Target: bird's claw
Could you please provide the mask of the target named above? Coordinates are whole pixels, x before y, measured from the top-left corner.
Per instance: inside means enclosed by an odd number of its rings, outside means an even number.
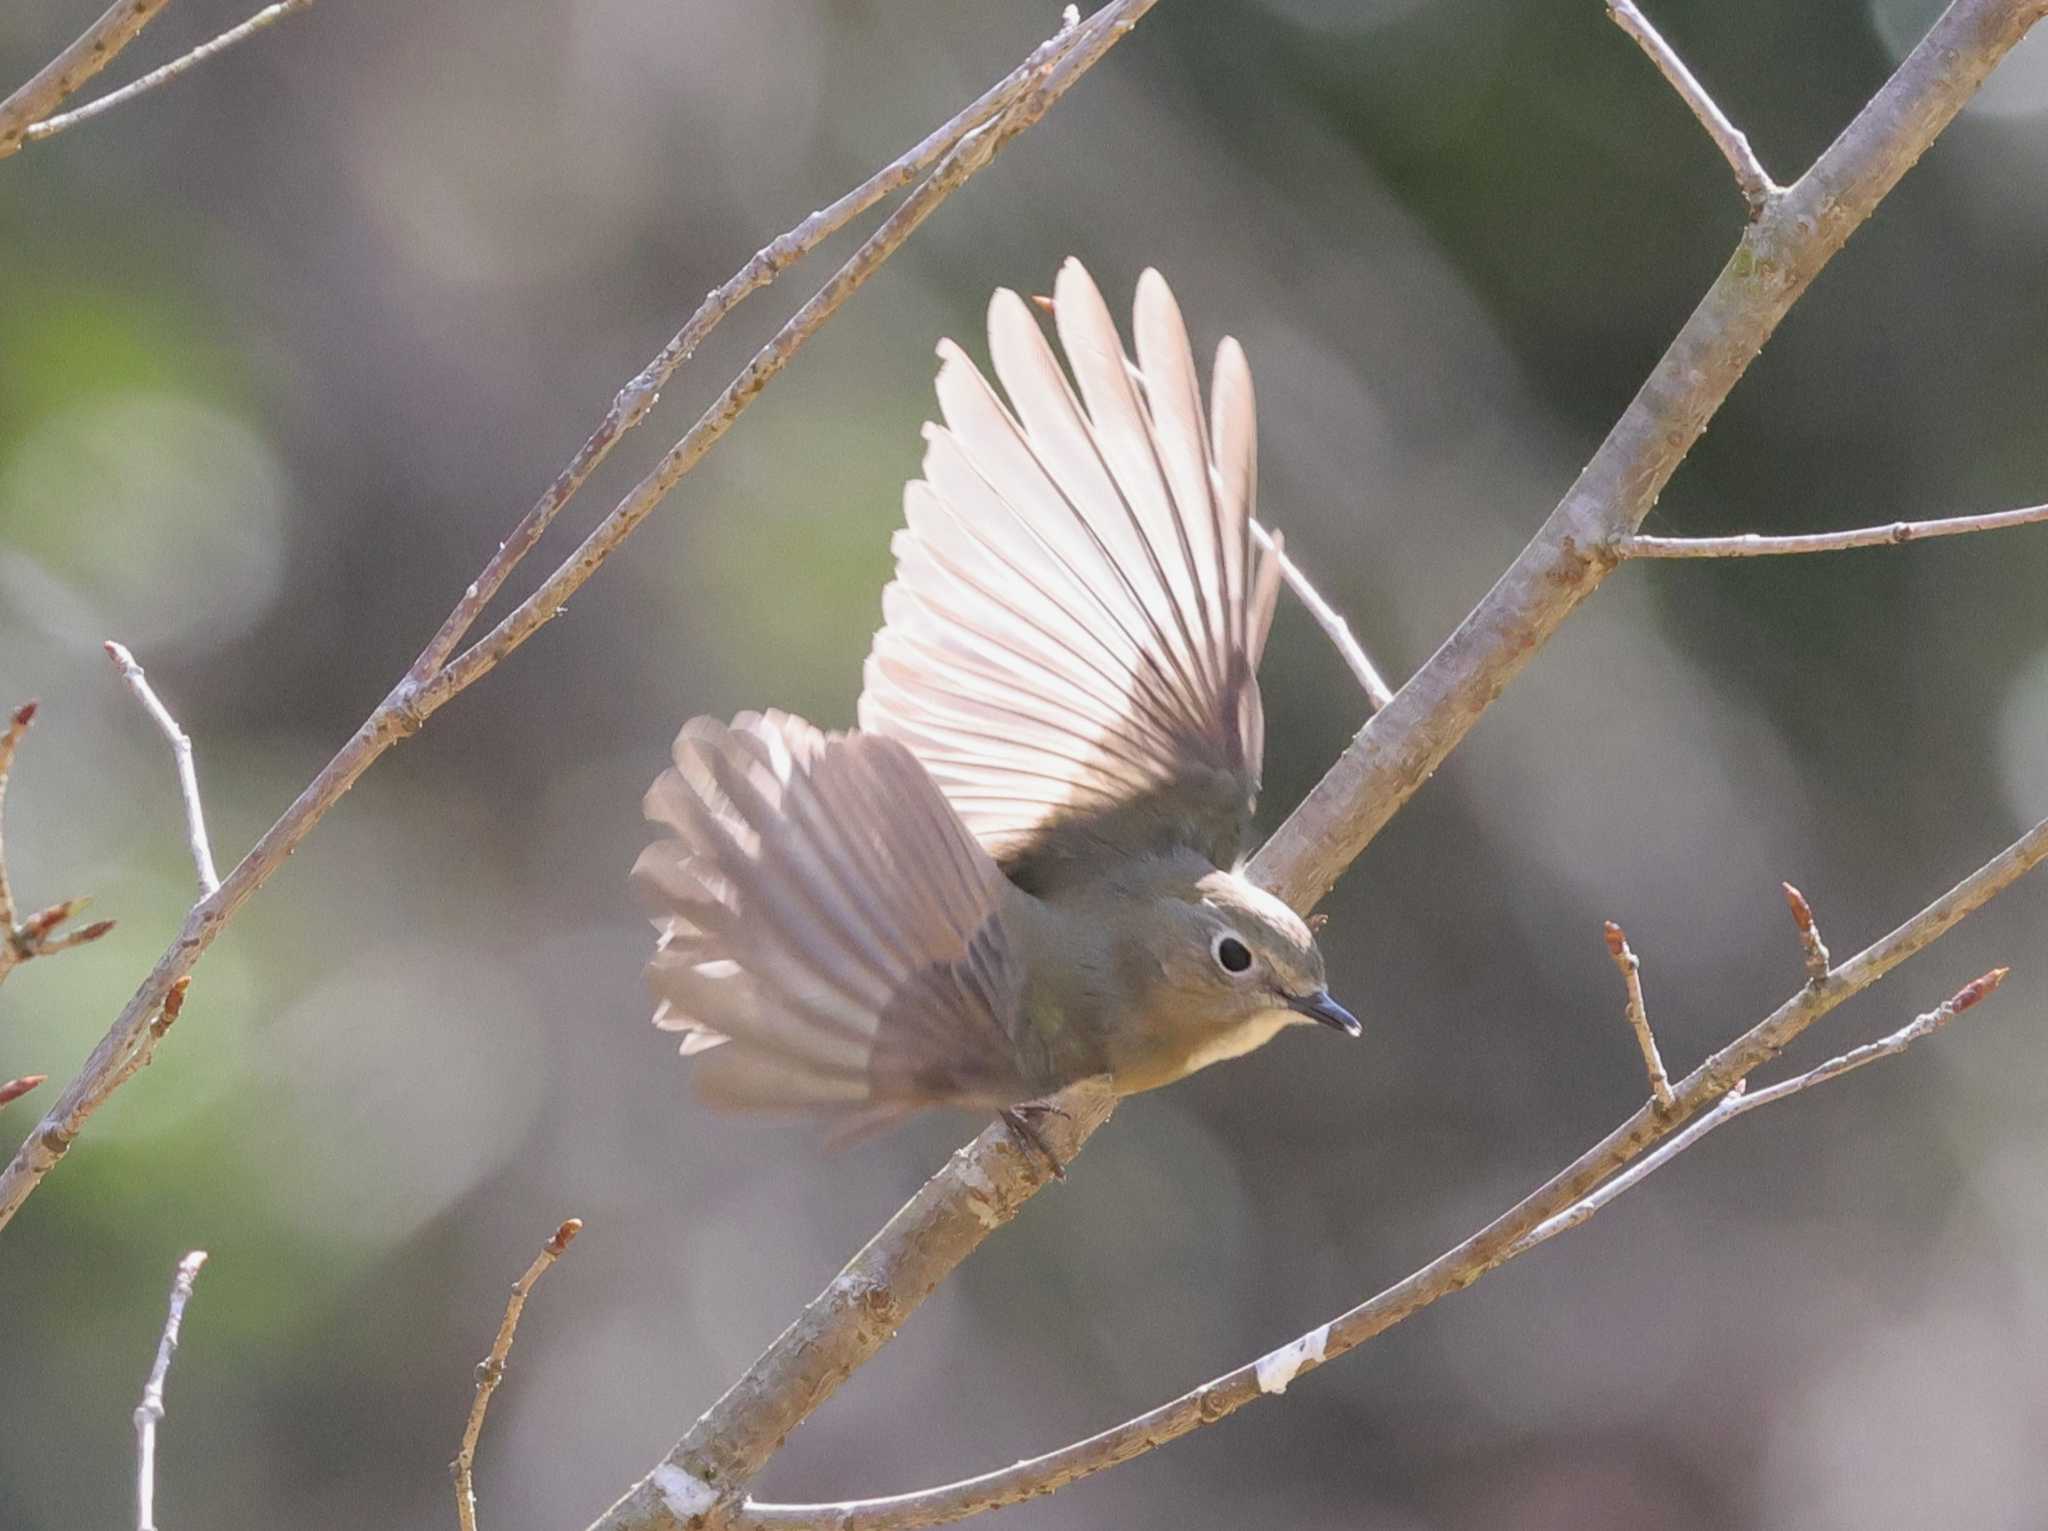
[[[1029,1102],[1000,1110],[999,1117],[1012,1134],[1027,1151],[1034,1151],[1043,1157],[1054,1179],[1063,1181],[1066,1177],[1064,1166],[1039,1129],[1037,1121],[1052,1114],[1065,1119],[1069,1116],[1062,1108],[1047,1102]]]

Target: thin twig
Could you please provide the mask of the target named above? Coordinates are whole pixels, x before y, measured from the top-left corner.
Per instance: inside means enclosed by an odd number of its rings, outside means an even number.
[[[616,394],[608,410],[560,474],[499,547],[419,657],[409,678],[420,685],[439,672],[505,581],[616,443],[647,416],[673,373],[692,356],[726,315],[813,249],[882,200],[918,180],[963,140],[1014,107],[1050,67],[1070,57],[1086,40],[1074,24],[1066,24],[1001,81],[898,158],[828,206],[811,214],[761,249],[727,281],[710,291],[685,323],[648,364]]]
[[[1677,54],[1631,0],[1608,0],[1609,19],[1635,40],[1690,109],[1729,164],[1754,220],[1783,189],[1771,180],[1744,134],[1729,120]]]
[[[1618,561],[1617,540],[1633,529],[1742,373],[1808,283],[1954,116],[1996,62],[2040,14],[2039,0],[1959,0],[1811,172],[1751,229],[1738,252],[1564,502],[1481,605],[1353,745],[1262,854],[1254,870],[1304,908],[1310,905],[1452,749],[1490,702]],[[121,1055],[173,979],[188,970],[214,934],[369,764],[418,725],[419,716],[396,694],[378,709],[210,901],[203,900],[67,1094]],[[875,1290],[872,1303],[849,1287],[808,1341],[834,1347],[850,1328],[870,1334],[848,1364],[858,1365],[973,1243],[929,1251],[917,1242],[929,1227],[1034,1189],[1021,1169],[980,1158],[933,1190],[921,1223],[892,1226],[863,1256],[865,1270],[891,1270],[904,1261],[926,1285],[909,1291]],[[9,1217],[54,1161],[32,1141],[0,1177],[0,1220]],[[807,1403],[775,1404],[758,1367],[729,1396],[758,1416],[805,1417]],[[1615,1153],[1634,1153],[1667,1125],[1640,1112],[1596,1158],[1603,1175]],[[772,1352],[791,1381],[803,1377],[780,1348]],[[827,1362],[820,1398],[843,1379]]]
[[[166,5],[169,0],[117,0],[84,33],[0,104],[0,159],[13,155],[22,147],[28,126],[49,116],[61,102],[112,61]]]
[[[1671,1086],[1647,1014],[1640,977],[1640,960],[1630,947],[1621,927],[1611,921],[1603,923],[1604,937],[1612,959],[1623,978],[1626,998],[1626,1017],[1635,1035],[1642,1053],[1653,1098],[1660,1107],[1667,1109],[1673,1104]]]
[[[31,123],[20,134],[25,142],[40,142],[159,87],[184,74],[288,16],[310,8],[315,0],[279,0],[182,56],[74,110]]]
[[[497,1334],[487,1357],[477,1366],[475,1394],[457,1456],[449,1465],[455,1485],[460,1531],[477,1531],[473,1477],[476,1448],[491,1397],[502,1380],[525,1302],[542,1275],[559,1259],[582,1229],[581,1219],[565,1219],[513,1286]]]
[[[1254,538],[1276,554],[1284,578],[1313,619],[1317,622],[1352,672],[1367,696],[1371,710],[1376,713],[1391,701],[1393,693],[1351,631],[1346,619],[1321,596],[1287,552],[1282,541],[1257,522],[1252,522]]]
[[[11,714],[6,728],[0,732],[0,935],[11,938],[16,929],[14,899],[8,876],[4,847],[4,799],[14,758],[20,742],[36,715],[38,703],[32,700],[18,706]],[[10,965],[7,952],[0,951],[0,976]]]
[[[826,1505],[748,1505],[726,1524],[746,1530],[896,1531],[951,1522],[1053,1491],[1204,1427],[1284,1387],[1296,1376],[1365,1343],[1440,1298],[1462,1289],[1530,1246],[1529,1234],[1593,1196],[1627,1166],[1679,1136],[1694,1115],[1719,1105],[1750,1075],[1824,1015],[1926,947],[2048,856],[2047,819],[1941,897],[1835,970],[1824,983],[1806,985],[1759,1023],[1678,1082],[1669,1111],[1647,1104],[1533,1193],[1478,1231],[1400,1282],[1284,1347],[1114,1428],[1004,1469],[912,1494]],[[1968,985],[1948,1004],[1896,1036],[1845,1056],[1753,1098],[1764,1104],[1898,1050],[1993,990],[2003,970]]]
[[[953,1269],[1051,1180],[1053,1163],[1071,1165],[1088,1139],[1108,1120],[1116,1101],[1105,1080],[1093,1078],[1061,1092],[1038,1126],[1050,1153],[1039,1153],[999,1122],[962,1147],[855,1256],[731,1388],[703,1414],[655,1468],[597,1519],[590,1531],[672,1531],[679,1526],[705,1531],[737,1507],[746,1485],[792,1431],[887,1341]]]
[[[1819,932],[1816,919],[1808,901],[1800,890],[1788,882],[1781,884],[1781,890],[1794,920],[1801,945],[1807,972],[1811,981],[1818,982],[1826,978],[1830,970],[1830,954]]]
[[[48,1076],[44,1074],[31,1074],[14,1078],[0,1083],[0,1106],[4,1106],[22,1097],[32,1091],[46,1081]]]
[[[1721,558],[1804,554],[1862,548],[1895,546],[1936,538],[1999,530],[2048,522],[2048,503],[2003,511],[1817,533],[1769,536],[1752,534],[1712,537],[1631,536],[1621,546],[1626,557],[1637,558]]]
[[[79,896],[48,907],[31,916],[17,927],[16,955],[21,961],[31,957],[46,956],[98,940],[115,928],[114,920],[100,920],[61,935],[53,934],[55,927],[91,905],[91,896]]]
[[[1695,441],[1805,288],[1945,128],[1994,67],[2048,7],[2048,0],[1957,0],[1808,173],[1745,231],[1739,247],[1570,491],[1482,601],[1360,734],[1251,862],[1247,875],[1307,911],[1441,763],[1534,654],[1621,561],[1614,545],[1639,525]],[[765,1457],[747,1427],[762,1420],[792,1428],[816,1406],[801,1391],[812,1386],[821,1402],[878,1346],[860,1309],[844,1302],[831,1322],[811,1322],[830,1291],[728,1391],[660,1466],[595,1523],[594,1531],[667,1528],[726,1505],[745,1485],[695,1474],[738,1420],[754,1472]],[[1682,1089],[1669,1116],[1647,1106],[1534,1208],[1527,1224],[1487,1230],[1482,1248],[1499,1247],[1567,1205],[1692,1113]],[[920,1246],[924,1224],[898,1217],[859,1256],[866,1270],[908,1265],[918,1284],[884,1294],[884,1311],[897,1316],[924,1296],[973,1245],[932,1252]],[[979,1163],[971,1185],[949,1166],[917,1199],[929,1220],[961,1212],[987,1198],[1028,1195],[1017,1167]],[[825,1357],[816,1373],[795,1365],[792,1344]],[[1737,1071],[1715,1081],[1723,1091],[1765,1055],[1760,1050]],[[1824,984],[1802,1006],[1836,991]]]
[[[154,1506],[156,1430],[165,1413],[165,1387],[168,1371],[178,1345],[184,1311],[192,1295],[197,1276],[208,1257],[205,1250],[193,1250],[178,1263],[171,1286],[167,1314],[155,1358],[133,1418],[137,1436],[137,1531],[155,1531]]]
[[[17,966],[36,957],[46,956],[97,940],[115,928],[112,920],[103,920],[60,935],[56,928],[91,904],[88,896],[64,900],[17,921],[14,897],[7,871],[4,842],[0,842],[0,982]],[[20,742],[36,715],[38,703],[31,701],[14,709],[4,730],[0,730],[0,821],[4,821],[4,798],[13,760]]]
[[[936,169],[855,257],[744,370],[715,407],[669,455],[653,481],[644,482],[535,594],[458,662],[440,669],[431,662],[439,634],[392,690],[211,894],[189,908],[178,933],[43,1119],[0,1172],[0,1227],[4,1227],[62,1156],[71,1139],[68,1128],[106,1080],[120,1070],[177,978],[192,971],[222,929],[371,765],[459,691],[478,679],[550,617],[731,423],[818,324],[940,202],[1055,102],[1126,33],[1157,0],[1113,0],[1077,27],[1063,31],[1051,51],[1040,49],[1022,91],[939,156]],[[474,601],[467,591],[440,634],[461,626],[454,617]]]
[[[757,354],[647,476],[629,491],[569,559],[512,612],[405,700],[412,712],[425,717],[483,675],[563,609],[567,601],[723,435],[756,395],[780,372],[830,316],[856,292],[953,191],[990,162],[1005,144],[1039,119],[1157,0],[1118,0],[1055,39],[1061,50],[1039,69],[1034,84],[948,150],[931,173]]]
[[[1933,1033],[1996,990],[2011,970],[2001,967],[1971,982],[1943,1004],[1882,1039],[1856,1048],[1797,1076],[1753,1093],[1741,1081],[1712,1107],[1677,1134],[1572,1207],[1532,1229],[1508,1251],[1511,1259],[1561,1233],[1575,1228],[1713,1130],[1754,1109],[1781,1100],[1873,1062],[1899,1054],[1915,1042]]]
[[[1744,231],[1734,252],[1585,468],[1536,534],[1467,617],[1376,715],[1253,859],[1247,874],[1298,908],[1312,907],[1409,797],[1431,777],[1493,701],[1624,557],[1626,544],[1728,395],[1810,283],[1961,109],[1997,63],[2048,9],[2048,0],[1956,0],[1813,166]]]
[[[93,1114],[138,1071],[152,1062],[158,1045],[181,1012],[190,984],[189,975],[182,975],[171,984],[163,1000],[137,1038],[108,1069],[95,1075],[89,1088],[72,1101],[69,1088],[41,1121],[16,1156],[32,1153],[52,1165],[61,1160]]]
[[[120,675],[171,744],[187,825],[190,850],[195,866],[202,899],[211,896],[220,886],[208,840],[190,738],[149,686],[144,671],[127,648],[118,642],[108,641],[103,646]]]

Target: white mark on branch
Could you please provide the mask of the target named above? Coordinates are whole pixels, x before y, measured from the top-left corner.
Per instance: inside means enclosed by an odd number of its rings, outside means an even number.
[[[220,886],[207,836],[191,741],[147,682],[145,673],[126,646],[110,640],[103,645],[120,675],[171,745],[186,819],[190,851],[195,867],[202,900],[213,895]]]
[[[959,1181],[966,1191],[966,1201],[969,1212],[989,1230],[1000,1227],[1005,1220],[999,1202],[999,1193],[992,1179],[971,1157],[955,1154],[959,1161]]]
[[[155,1358],[133,1418],[137,1436],[137,1469],[136,1492],[138,1531],[155,1531],[154,1507],[156,1431],[165,1414],[165,1388],[168,1371],[179,1342],[183,1317],[199,1271],[209,1257],[204,1250],[193,1250],[178,1263],[171,1286],[166,1319]]]
[[[1640,976],[1640,960],[1631,948],[1621,927],[1610,920],[1604,923],[1603,932],[1611,958],[1622,976],[1625,987],[1626,1017],[1640,1048],[1653,1098],[1660,1109],[1670,1109],[1674,1099],[1667,1074],[1647,1014]]]
[[[1610,19],[1636,41],[1695,116],[1729,164],[1754,220],[1784,190],[1772,181],[1752,149],[1746,136],[1729,120],[1678,55],[1631,0],[1607,0]]]
[[[1628,1167],[1650,1157],[1662,1165],[1711,1129],[1687,1118],[1723,1110],[1730,1115],[1794,1094],[1903,1049],[1995,990],[2006,970],[1989,973],[1901,1031],[1749,1098],[1739,1083],[1829,1012],[1944,935],[1964,918],[2048,858],[2048,820],[2043,820],[1996,856],[1888,934],[1834,970],[1827,985],[1808,985],[1677,1083],[1670,1112],[1646,1105],[1515,1206],[1407,1277],[1330,1322],[1322,1348],[1325,1360],[1357,1347],[1535,1246],[1534,1233],[1566,1214],[1582,1222],[1627,1187],[1613,1188]],[[952,1522],[1056,1490],[1207,1426],[1265,1395],[1255,1361],[1105,1431],[1004,1468],[936,1487],[883,1498],[822,1505],[747,1504],[730,1523],[737,1531],[789,1531],[829,1524],[837,1531],[900,1531]],[[621,1518],[615,1514],[597,1524],[604,1531],[647,1525],[644,1517]]]
[[[1024,1151],[1008,1124],[997,1121],[950,1159],[853,1259],[668,1453],[662,1467],[719,1487],[726,1503],[755,1475],[792,1431],[890,1338],[919,1305],[992,1231],[980,1218],[962,1215],[963,1203],[978,1196],[968,1182],[984,1179],[999,1191],[998,1220],[1006,1223],[1035,1191],[1052,1180],[1046,1155]],[[1040,1126],[1052,1154],[1069,1165],[1112,1112],[1116,1098],[1105,1077],[1083,1080],[1056,1095]],[[655,1471],[634,1484],[595,1524],[594,1531],[674,1526]],[[709,1523],[724,1528],[729,1511],[721,1510]]]
[[[1253,859],[1249,875],[1303,911],[1313,906],[1618,561],[1601,553],[1636,528],[1706,425],[1809,283],[1941,133],[1998,62],[2040,17],[2043,0],[1956,0],[1806,176],[1765,210],[1762,233],[1795,280],[1760,285],[1728,263],[1570,490],[1486,596],[1360,735]],[[1936,939],[2048,855],[2048,822],[2043,822],[1907,922],[1840,967],[1827,984],[1807,986],[1675,1085],[1671,1113],[1646,1104],[1520,1204],[1333,1324],[1327,1355],[1355,1347],[1491,1270],[1520,1235],[1568,1207],[1714,1103],[1831,1009]],[[920,1492],[827,1505],[749,1506],[732,1526],[881,1531],[946,1523],[1052,1491],[1198,1429],[1261,1397],[1248,1366],[1121,1425],[1017,1465]],[[689,1449],[759,1471],[761,1426],[783,1433],[811,1411],[815,1372],[791,1365],[791,1348],[815,1344],[818,1332],[802,1320],[729,1390],[685,1440]],[[919,1297],[965,1252],[949,1244],[935,1253],[928,1223],[899,1214],[859,1256],[877,1267],[913,1261]],[[633,1531],[661,1523],[646,1498],[629,1491],[593,1531]],[[912,1204],[949,1203],[942,1172]],[[830,1358],[839,1368],[865,1357],[835,1345]],[[739,1436],[741,1453],[720,1449]]]
[[[1819,267],[1953,114],[2012,38],[2015,29],[1975,0],[1963,0],[1907,63],[1869,114],[1848,132],[1826,163],[1842,173],[1823,178],[1833,213],[1828,240],[1794,240],[1803,275]],[[1586,488],[1577,500],[1561,508],[1566,531],[1582,524],[1606,535],[1611,521],[1630,517],[1632,524],[1698,431],[1656,431],[1659,446],[1648,450],[1642,432],[1620,428],[1588,471]],[[1451,675],[1470,693],[1484,682],[1497,691],[1520,667],[1505,661],[1500,649],[1467,643],[1431,673],[1432,686],[1414,688],[1412,704],[1372,741],[1388,745],[1389,770],[1433,752],[1439,760],[1469,725],[1454,705],[1441,705],[1447,693],[1437,689],[1439,673]],[[1343,824],[1323,824],[1328,848],[1313,860],[1302,849],[1298,838],[1284,840],[1265,858],[1283,880],[1290,876],[1310,884],[1352,858],[1392,808],[1379,806],[1372,814],[1344,803]],[[1557,581],[1551,595],[1535,601],[1519,578],[1503,581],[1502,595],[1489,612],[1516,611],[1527,620],[1513,630],[1524,652],[1544,640],[1597,578]],[[381,752],[386,742],[374,737],[353,755],[345,752],[308,789],[305,811],[288,814],[271,849],[281,856]],[[1791,302],[1790,296],[1732,313],[1727,306],[1703,305],[1704,319],[1689,324],[1673,354],[1698,330],[1745,342],[1725,349],[1747,361]],[[1686,363],[1688,388],[1654,396],[1659,403],[1669,400],[1672,415],[1705,422],[1739,374],[1740,364],[1705,371]],[[47,1168],[47,1160],[17,1161],[0,1181],[0,1219],[11,1214]],[[163,992],[156,976],[132,1002],[115,1029],[131,1035],[138,1006],[146,1016],[152,996]],[[924,1252],[914,1237],[898,1236],[877,1253],[914,1257]],[[257,861],[248,881],[235,890],[236,903],[261,883],[274,861]],[[1640,469],[1627,479],[1628,493],[1607,498],[1617,467]],[[1368,775],[1347,755],[1348,781],[1365,781]],[[919,1270],[943,1275],[951,1262],[924,1261]],[[1414,786],[1381,796],[1383,804],[1399,803]],[[1425,759],[1411,782],[1424,780],[1435,760]],[[1434,741],[1427,752],[1411,742],[1421,733]],[[1557,538],[1539,539],[1538,555],[1557,546]],[[1466,700],[1454,686],[1449,703]],[[1640,426],[1649,410],[1631,413]],[[1463,710],[1476,718],[1484,703]],[[1219,1399],[1221,1410],[1236,1406]]]
[[[1264,1394],[1282,1394],[1304,1367],[1319,1365],[1324,1361],[1330,1325],[1325,1325],[1262,1357],[1254,1364],[1258,1390]]]
[[[687,1527],[713,1509],[719,1503],[719,1495],[712,1486],[677,1466],[665,1462],[657,1467],[651,1475],[651,1480],[664,1505],[674,1519]]]

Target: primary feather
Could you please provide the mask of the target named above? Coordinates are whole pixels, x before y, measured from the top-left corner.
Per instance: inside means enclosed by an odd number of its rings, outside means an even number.
[[[1205,425],[1193,354],[1177,305],[1156,271],[1140,277],[1134,318],[1138,361],[1128,359],[1100,291],[1076,261],[1059,272],[1053,307],[1073,386],[1022,298],[999,290],[989,308],[990,353],[1009,407],[955,345],[942,342],[938,392],[945,424],[928,426],[924,478],[907,486],[896,574],[865,674],[861,727],[904,742],[924,764],[964,821],[1021,887],[1045,892],[1100,850],[1144,853],[1191,845],[1224,866],[1238,855],[1260,776],[1263,722],[1255,671],[1278,595],[1278,560],[1254,541],[1254,408],[1248,368],[1234,341],[1219,347],[1211,388],[1213,430]]]

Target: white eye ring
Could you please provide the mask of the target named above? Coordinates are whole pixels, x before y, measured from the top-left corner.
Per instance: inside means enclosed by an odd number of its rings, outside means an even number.
[[[1218,966],[1232,977],[1239,977],[1250,971],[1253,964],[1252,954],[1244,942],[1231,931],[1220,932],[1212,945],[1212,955]]]

